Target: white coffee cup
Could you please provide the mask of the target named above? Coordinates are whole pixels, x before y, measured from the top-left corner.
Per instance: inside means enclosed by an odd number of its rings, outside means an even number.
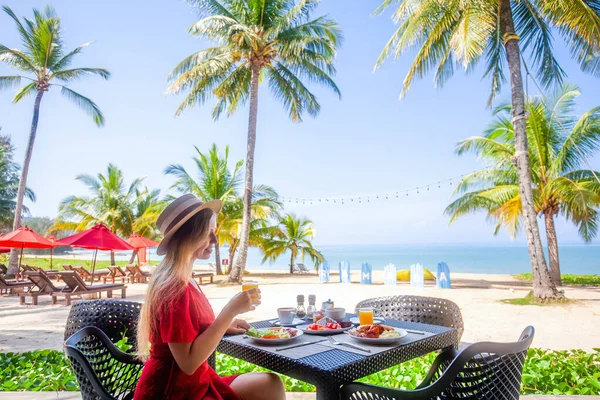
[[[296,309],[294,308],[287,307],[283,308],[278,308],[277,311],[279,319],[280,324],[289,324],[293,323],[293,321],[296,315]]]

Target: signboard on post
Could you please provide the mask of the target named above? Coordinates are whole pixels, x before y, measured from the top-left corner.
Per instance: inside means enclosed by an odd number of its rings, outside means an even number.
[[[343,262],[339,262],[339,266],[340,280],[341,283],[347,283],[347,284],[351,283],[350,278],[350,266],[348,262],[342,261]]]
[[[437,288],[447,289],[451,289],[451,283],[449,267],[446,262],[440,262],[437,267],[437,282],[436,284]]]
[[[410,283],[411,287],[422,288],[424,287],[424,269],[422,265],[420,264],[414,264],[410,266]]]
[[[361,269],[361,276],[360,280],[361,284],[372,284],[372,269],[371,265],[367,263],[363,263]]]
[[[391,285],[395,286],[397,281],[396,270],[396,266],[393,264],[389,264],[384,267],[384,284],[387,285]]]
[[[330,282],[330,266],[328,262],[324,261],[319,270],[319,278],[320,282],[326,283]]]

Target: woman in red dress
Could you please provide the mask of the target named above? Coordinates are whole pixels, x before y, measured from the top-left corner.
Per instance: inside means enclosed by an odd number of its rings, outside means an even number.
[[[221,377],[208,365],[207,359],[213,353],[224,334],[242,333],[251,326],[235,316],[253,310],[260,302],[260,289],[237,293],[216,317],[207,299],[199,287],[191,277],[193,264],[196,259],[209,259],[215,242],[216,216],[221,208],[221,201],[202,202],[192,195],[184,195],[171,203],[157,220],[157,226],[164,236],[157,250],[158,255],[166,255],[153,273],[147,291],[138,326],[138,349],[145,364],[134,395],[134,400],[162,399],[257,400],[285,400],[285,387],[277,375],[270,373],[250,373],[237,376]]]

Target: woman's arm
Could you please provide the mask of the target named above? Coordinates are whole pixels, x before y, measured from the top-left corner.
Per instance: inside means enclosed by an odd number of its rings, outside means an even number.
[[[203,362],[207,360],[214,351],[235,317],[239,314],[249,311],[254,310],[256,305],[260,304],[260,289],[253,289],[251,290],[242,292],[233,297],[209,327],[192,342],[188,343],[168,343],[171,352],[179,368],[187,375],[192,375]]]

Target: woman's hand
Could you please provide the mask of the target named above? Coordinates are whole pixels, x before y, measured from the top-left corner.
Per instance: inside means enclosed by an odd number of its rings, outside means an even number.
[[[227,329],[226,334],[239,334],[244,333],[251,327],[250,324],[243,320],[239,319],[234,319],[230,325]]]
[[[261,300],[260,289],[257,288],[249,290],[240,292],[233,297],[223,309],[223,312],[231,316],[232,318],[240,314],[250,311],[255,310],[255,306],[261,304]]]

